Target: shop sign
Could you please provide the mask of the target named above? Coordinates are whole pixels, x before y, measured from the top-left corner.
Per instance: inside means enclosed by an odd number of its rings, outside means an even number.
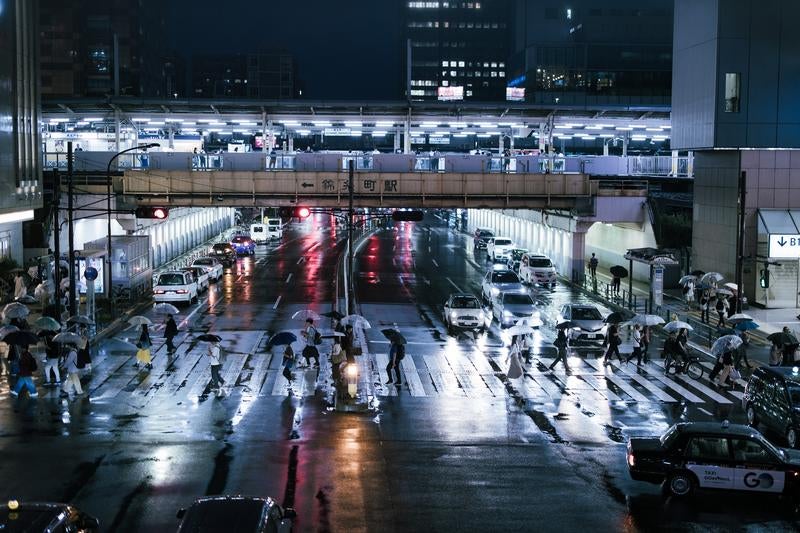
[[[661,307],[663,304],[663,290],[664,268],[659,266],[655,266],[653,270],[653,282],[652,280],[654,307]]]
[[[783,258],[800,259],[800,235],[796,234],[770,234],[769,238],[768,257],[773,258]]]

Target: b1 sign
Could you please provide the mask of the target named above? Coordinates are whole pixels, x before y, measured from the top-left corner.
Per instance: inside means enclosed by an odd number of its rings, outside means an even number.
[[[769,241],[768,256],[771,258],[789,258],[796,259],[800,258],[800,235],[794,234],[769,234]]]

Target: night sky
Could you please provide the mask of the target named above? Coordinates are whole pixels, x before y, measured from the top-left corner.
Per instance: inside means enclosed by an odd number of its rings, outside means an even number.
[[[303,99],[396,99],[402,96],[405,74],[402,60],[404,53],[400,0],[298,0],[283,2],[258,2],[191,0],[173,0],[170,26],[172,30],[172,48],[182,54],[235,53],[275,49],[284,49],[295,56],[299,84],[304,87]]]

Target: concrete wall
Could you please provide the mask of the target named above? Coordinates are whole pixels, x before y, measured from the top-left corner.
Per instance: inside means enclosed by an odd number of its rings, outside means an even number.
[[[630,224],[620,225],[597,222],[590,227],[586,235],[586,257],[590,257],[591,253],[595,253],[601,268],[607,269],[615,265],[622,265],[628,268],[629,262],[624,256],[628,249],[649,247],[658,248],[652,225],[647,221],[639,226]],[[638,281],[649,282],[649,266],[634,261],[633,278]]]

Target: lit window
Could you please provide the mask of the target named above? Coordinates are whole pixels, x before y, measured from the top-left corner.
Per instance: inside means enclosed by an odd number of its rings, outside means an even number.
[[[447,80],[443,80],[441,84],[443,85],[441,86],[449,86],[449,81]]]
[[[481,4],[478,2],[476,2],[475,5],[475,9],[479,9],[481,8]]]
[[[497,65],[499,65],[499,68],[504,68],[505,64],[504,66],[504,62],[501,62]]]
[[[497,68],[497,64],[496,62],[492,62],[491,64],[491,68]]]
[[[445,70],[442,71],[442,76],[447,76],[447,71]]]
[[[725,105],[724,112],[729,113],[736,113],[740,112],[740,73],[725,73]]]
[[[506,73],[504,71],[500,71],[499,73],[499,77],[505,77]]]
[[[445,28],[449,28],[449,22],[444,22],[443,24]]]
[[[497,72],[495,71],[491,71],[491,77],[497,77]]]
[[[465,62],[463,61],[459,61],[458,63],[458,67],[465,67]]]
[[[451,76],[454,77],[458,74],[457,73],[455,70],[451,70],[450,73]]]
[[[473,95],[473,91],[469,90],[466,91],[466,96],[471,96]]]
[[[484,68],[489,68],[489,64],[488,62],[484,62],[483,65]]]
[[[481,77],[481,72],[479,71],[475,71],[475,77]]]
[[[445,67],[449,66],[449,65],[448,61],[442,61],[442,66]]]

